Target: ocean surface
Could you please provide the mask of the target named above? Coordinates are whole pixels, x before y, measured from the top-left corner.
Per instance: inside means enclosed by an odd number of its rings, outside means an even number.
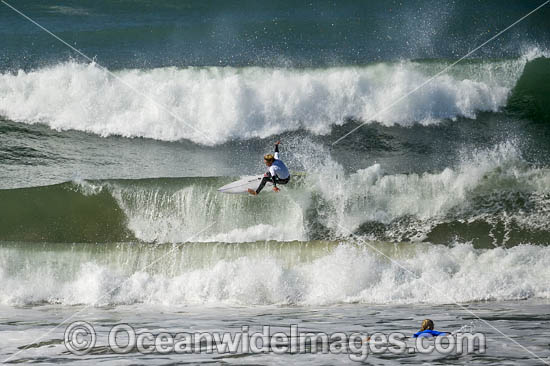
[[[85,58],[7,6],[0,3],[0,356],[0,363],[142,364],[205,363],[228,364],[356,364],[345,355],[328,354],[148,355],[120,355],[99,346],[83,357],[69,353],[63,344],[63,331],[71,321],[84,320],[93,324],[103,342],[110,327],[121,322],[156,333],[196,330],[235,331],[244,325],[288,327],[293,323],[313,332],[416,332],[424,318],[432,318],[440,330],[468,329],[487,335],[486,354],[442,355],[370,355],[366,364],[421,364],[538,365],[550,362],[550,101],[550,3],[462,61],[453,63],[544,2],[540,1],[272,1],[37,1],[17,0],[8,3],[89,57]],[[257,197],[221,194],[216,189],[245,175],[260,174],[266,169],[261,158],[281,139],[281,155],[294,177],[279,193],[265,191]]]

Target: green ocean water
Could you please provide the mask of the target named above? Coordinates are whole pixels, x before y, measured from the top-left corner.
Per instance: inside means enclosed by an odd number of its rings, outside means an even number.
[[[345,355],[188,355],[118,355],[104,348],[109,328],[120,321],[154,332],[199,329],[226,331],[269,324],[283,328],[295,323],[309,330],[358,332],[399,331],[412,335],[424,317],[434,318],[437,329],[482,331],[490,342],[487,354],[374,356],[366,361],[375,364],[538,364],[548,357],[548,336],[550,171],[549,6],[544,7],[444,73],[439,72],[537,6],[536,1],[467,1],[296,2],[102,1],[18,1],[10,4],[94,60],[90,62],[9,8],[0,3],[0,336],[0,361],[27,363],[110,363],[163,364],[167,362],[276,364],[352,363]],[[281,139],[281,155],[294,177],[279,193],[265,191],[258,197],[220,194],[216,189],[244,175],[261,174],[265,169],[261,158]],[[71,355],[62,344],[66,318],[89,321],[99,330],[98,345],[86,357]],[[360,125],[364,125],[336,145],[337,140]]]

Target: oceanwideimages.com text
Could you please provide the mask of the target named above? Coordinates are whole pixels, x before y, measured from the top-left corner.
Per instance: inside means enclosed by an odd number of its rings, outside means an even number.
[[[122,354],[136,353],[147,354],[166,354],[170,353],[183,354],[199,353],[210,354],[257,354],[268,353],[277,354],[298,353],[345,354],[353,361],[365,361],[369,354],[379,355],[387,352],[395,355],[417,353],[427,354],[438,353],[443,355],[473,353],[484,353],[486,349],[485,335],[481,333],[462,333],[430,338],[423,337],[411,338],[400,332],[386,333],[379,332],[371,334],[352,332],[335,332],[331,333],[304,331],[295,324],[288,327],[286,331],[281,331],[281,327],[277,327],[277,332],[271,325],[265,325],[257,330],[245,325],[235,332],[153,332],[142,329],[138,331],[128,324],[117,324],[109,329],[105,345],[98,345],[97,333],[92,324],[84,321],[77,321],[67,326],[64,336],[64,343],[67,350],[76,355],[85,355],[98,346],[107,346],[113,353]]]

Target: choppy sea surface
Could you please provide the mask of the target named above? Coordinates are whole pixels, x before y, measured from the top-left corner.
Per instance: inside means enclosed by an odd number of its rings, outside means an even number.
[[[317,364],[354,363],[345,355],[327,354],[145,355],[135,352],[121,356],[104,348],[108,328],[120,322],[155,333],[196,330],[233,331],[245,325],[258,330],[263,324],[284,329],[295,323],[309,331],[370,333],[398,331],[412,336],[424,318],[434,319],[437,329],[453,331],[467,329],[487,335],[487,352],[461,355],[369,355],[366,364],[542,364],[549,361],[550,295],[550,5],[544,7],[442,74],[437,73],[541,4],[534,1],[470,1],[278,2],[68,1],[20,1],[10,4],[91,58],[90,62],[5,5],[0,3],[0,343],[0,355],[6,363],[155,364],[189,363],[278,364]],[[258,197],[221,194],[216,189],[240,177],[264,172],[262,157],[281,139],[281,156],[292,172],[292,181],[277,193],[265,191]],[[73,320],[86,320],[98,330],[98,346],[85,356],[72,355],[63,345],[64,329]],[[361,129],[334,143],[362,123]]]

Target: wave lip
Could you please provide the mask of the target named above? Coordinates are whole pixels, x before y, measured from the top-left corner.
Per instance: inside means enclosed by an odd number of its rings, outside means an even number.
[[[124,70],[116,72],[117,76],[133,88],[146,92],[163,107],[135,93],[94,64],[87,65],[69,62],[30,72],[6,73],[0,75],[0,114],[12,120],[28,123],[44,123],[52,128],[62,130],[73,129],[105,136],[143,137],[167,141],[186,139],[203,144],[221,143],[235,139],[262,138],[287,131],[302,129],[318,134],[328,134],[332,125],[344,123],[348,117],[369,122],[376,113],[427,80],[446,66],[445,62],[418,62],[405,61],[398,63],[383,63],[357,67],[336,67],[320,69],[292,69],[249,67],[162,68],[149,70]],[[478,111],[496,111],[505,105],[510,90],[520,76],[527,59],[521,58],[516,60],[478,62],[455,66],[450,74],[441,75],[390,109],[376,116],[376,121],[386,125],[398,124],[403,125],[436,123],[442,119],[462,117],[474,118]]]

